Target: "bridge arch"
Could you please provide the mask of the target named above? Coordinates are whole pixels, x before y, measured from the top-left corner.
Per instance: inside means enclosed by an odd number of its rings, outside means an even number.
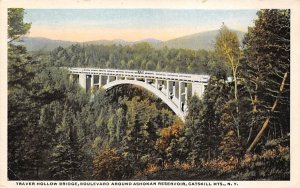
[[[104,85],[103,87],[105,90],[109,90],[109,89],[119,85],[129,84],[139,86],[149,91],[155,95],[159,98],[166,104],[170,107],[173,112],[183,121],[184,121],[184,112],[182,111],[162,92],[156,88],[151,85],[146,83],[146,82],[135,80],[115,80]]]
[[[184,121],[185,114],[188,110],[187,103],[189,97],[195,95],[201,97],[204,91],[209,79],[209,75],[201,75],[189,74],[175,73],[163,72],[147,71],[125,70],[110,69],[88,68],[72,68],[67,68],[70,72],[70,79],[77,82],[87,91],[88,91],[95,87],[100,88],[102,87],[106,90],[115,86],[125,84],[130,84],[139,86],[149,91],[155,95],[171,108],[172,111]]]

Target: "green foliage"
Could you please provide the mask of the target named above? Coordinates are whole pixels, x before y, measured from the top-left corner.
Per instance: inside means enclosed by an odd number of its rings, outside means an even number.
[[[249,140],[252,140],[259,130],[262,125],[264,120],[270,117],[269,136],[265,135],[265,139],[269,139],[281,137],[289,131],[290,125],[290,118],[288,118],[290,113],[290,104],[289,100],[290,94],[289,86],[290,82],[290,10],[261,10],[257,12],[258,18],[255,22],[255,26],[249,29],[244,41],[245,60],[242,64],[241,72],[245,80],[245,84],[250,95],[249,104],[250,102],[252,108],[247,121],[251,122],[253,131],[249,135]],[[270,110],[274,105],[276,111],[270,112]],[[283,80],[285,73],[287,77],[283,83]],[[282,87],[282,91],[280,91],[281,85]],[[275,101],[277,101],[275,106]]]
[[[235,119],[235,124],[237,132],[237,136],[240,137],[240,130],[239,126],[240,122],[238,117],[239,115],[238,84],[238,69],[240,65],[240,60],[242,56],[242,51],[240,50],[238,36],[237,38],[237,34],[231,31],[223,24],[220,30],[219,34],[216,39],[215,50],[218,55],[222,58],[230,69],[233,77],[234,85],[234,96],[235,102],[236,114],[233,118]]]
[[[123,154],[131,163],[136,172],[144,170],[152,159],[155,161],[155,157],[153,156],[156,152],[154,148],[156,140],[158,137],[158,130],[162,127],[163,123],[161,115],[158,110],[154,104],[150,104],[149,100],[142,100],[138,97],[134,97],[131,101],[126,101],[126,110],[127,108],[126,119],[127,121],[125,133],[122,140],[122,146]],[[149,154],[153,154],[151,158],[147,157]],[[172,119],[173,118],[170,114],[168,118]]]
[[[170,49],[166,48],[160,49],[154,49],[147,43],[140,43],[132,46],[119,46],[113,45],[109,46],[99,45],[75,45],[65,48],[59,47],[50,52],[50,64],[53,66],[82,67],[89,67],[112,68],[122,69],[141,70],[150,70],[172,72],[207,74],[218,74],[223,77],[229,72],[215,53],[211,51],[200,50],[196,51],[185,49]]]
[[[238,138],[234,130],[229,130],[224,136],[220,144],[219,150],[221,151],[222,158],[226,159],[230,159],[230,158],[235,156],[240,157],[241,155],[242,148]]]
[[[25,48],[21,46],[17,46],[9,45],[8,48],[8,156],[10,160],[8,162],[8,170],[9,178],[19,178],[19,175],[23,173],[30,174],[36,174],[31,171],[38,172],[38,170],[33,169],[31,165],[43,160],[35,153],[37,148],[31,147],[33,142],[24,142],[28,138],[33,138],[36,142],[41,135],[35,135],[35,130],[31,130],[30,127],[36,126],[38,121],[38,114],[40,105],[37,104],[32,97],[30,88],[38,86],[30,81],[35,77],[35,73],[32,69],[35,65],[30,57],[27,53]],[[41,143],[33,146],[40,147],[45,143]],[[16,138],[23,140],[20,148],[20,142]],[[27,167],[31,172],[32,173],[26,173]],[[41,129],[38,126],[36,130]],[[28,113],[30,111],[33,113]]]
[[[221,30],[220,28],[219,34],[216,38],[216,40],[215,49],[218,55],[219,55],[226,60],[227,65],[233,69],[234,67],[238,66],[239,59],[241,55],[241,52],[239,48],[239,43],[238,38],[236,33],[231,31],[224,25],[222,25]]]
[[[24,23],[23,19],[24,13],[24,9],[20,8],[9,8],[8,11],[8,33],[9,43],[10,43],[15,40],[20,38],[21,36],[26,34],[29,30],[31,26],[31,23]]]
[[[231,92],[231,87],[223,80],[219,80],[214,77],[212,77],[207,87],[202,101],[196,98],[192,98],[189,109],[189,113],[187,117],[187,125],[186,134],[190,135],[190,139],[192,144],[192,148],[189,155],[191,161],[195,162],[196,164],[200,164],[202,160],[206,160],[215,158],[219,156],[218,149],[216,148],[221,142],[224,131],[220,125],[221,125],[222,108],[230,96]]]
[[[242,145],[241,140],[243,140],[243,137],[238,137],[237,132],[237,128],[235,124],[236,119],[235,118],[234,114],[236,109],[235,108],[235,101],[233,100],[229,100],[223,104],[223,108],[221,109],[220,126],[222,130],[222,139],[219,145],[218,149],[220,153],[224,159],[229,159],[233,157],[240,157],[242,154],[243,148],[242,150]]]
[[[74,144],[76,143],[68,142],[66,143],[61,143],[54,147],[53,151],[50,156],[51,160],[49,167],[49,171],[50,177],[53,180],[77,180],[82,178],[81,169],[81,156],[79,151],[77,149],[79,148]]]

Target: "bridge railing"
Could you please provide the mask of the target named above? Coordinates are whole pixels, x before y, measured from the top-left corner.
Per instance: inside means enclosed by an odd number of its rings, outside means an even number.
[[[197,82],[207,83],[210,77],[207,75],[186,74],[179,73],[161,72],[152,71],[134,70],[127,70],[109,69],[89,68],[67,68],[70,72],[79,74],[81,73],[99,75],[112,76],[129,77],[142,78],[159,79],[163,79],[180,81]]]

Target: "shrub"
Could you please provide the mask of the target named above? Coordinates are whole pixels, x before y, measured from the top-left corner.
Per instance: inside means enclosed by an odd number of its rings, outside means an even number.
[[[128,178],[132,176],[133,172],[133,171],[128,162],[124,159],[120,153],[118,153],[116,149],[105,149],[105,150],[97,154],[93,161],[94,167],[93,173],[93,177],[99,180],[120,180]]]

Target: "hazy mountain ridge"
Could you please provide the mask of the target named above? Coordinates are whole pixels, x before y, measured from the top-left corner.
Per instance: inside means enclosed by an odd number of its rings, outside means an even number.
[[[219,30],[214,30],[212,31],[202,32],[177,38],[170,40],[166,41],[161,45],[166,46],[170,48],[186,48],[195,50],[202,49],[210,50],[214,49],[215,39],[219,32]],[[240,31],[232,30],[232,31],[236,32],[241,43],[243,38],[245,34],[245,33]]]
[[[99,40],[83,42],[74,42],[70,41],[54,40],[46,38],[40,37],[24,37],[23,42],[29,51],[34,51],[43,50],[48,51],[53,49],[59,46],[63,47],[67,47],[73,44],[81,44],[86,45],[84,44],[105,45],[120,45],[124,46],[128,45],[132,45],[143,42],[146,42],[150,44],[155,48],[160,48],[164,47],[173,48],[183,48],[195,50],[201,49],[210,50],[214,48],[215,39],[219,31],[220,30],[214,30],[212,31],[202,32],[173,39],[167,41],[163,41],[153,38],[147,38],[142,40],[136,41],[127,41],[122,39],[110,40]],[[236,32],[241,43],[245,33],[243,32],[234,30],[232,31]]]
[[[36,51],[40,50],[49,51],[60,46],[63,47],[67,47],[73,44],[77,44],[78,42],[67,41],[57,40],[50,39],[42,37],[23,37],[20,43],[19,41],[18,44],[23,43],[29,51]]]

